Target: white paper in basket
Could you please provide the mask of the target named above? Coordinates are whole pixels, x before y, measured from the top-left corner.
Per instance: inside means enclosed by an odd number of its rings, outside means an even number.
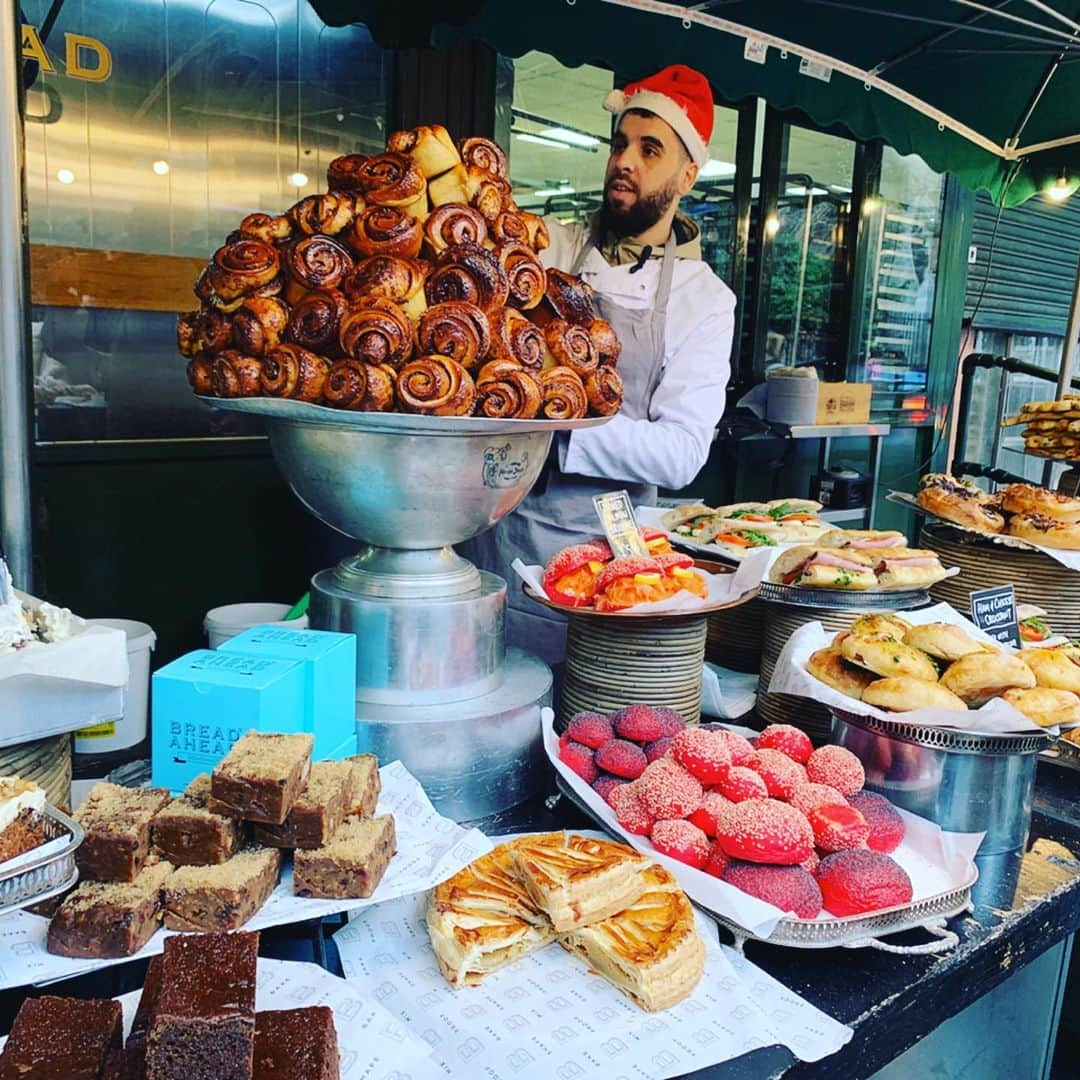
[[[824,629],[819,621],[800,626],[792,635],[781,651],[768,689],[770,693],[781,693],[813,699],[826,706],[837,708],[856,715],[871,716],[884,721],[917,724],[992,734],[1050,730],[1041,728],[1001,698],[996,698],[980,708],[963,712],[929,708],[900,713],[890,713],[845,695],[821,682],[805,670],[807,661],[814,652],[830,645],[835,633]],[[927,608],[901,613],[904,620],[917,625],[935,622],[947,622],[961,627],[973,637],[1004,651],[1011,653],[944,602]]]
[[[767,553],[761,550],[758,557],[747,557],[732,574],[712,574],[699,571],[708,583],[707,603],[714,604],[735,602],[760,585]],[[670,611],[693,611],[706,603],[700,598],[687,592],[681,592],[663,601],[635,605],[632,610],[635,614],[662,613]],[[512,564],[513,570],[537,593],[549,600],[542,584],[543,567],[525,564],[519,559],[515,559]]]
[[[348,980],[368,996],[376,999],[412,1030],[420,1030],[431,1047],[431,1058],[401,1071],[401,1080],[453,1077],[509,1080],[524,1075],[606,1079],[631,1076],[660,1080],[705,1069],[764,1046],[785,1045],[801,1060],[817,1061],[840,1049],[852,1036],[851,1030],[811,1005],[719,941],[715,926],[698,913],[698,929],[707,949],[703,977],[689,998],[664,1011],[648,1014],[554,943],[486,977],[478,986],[453,990],[438,970],[425,927],[425,898],[412,896],[355,917],[333,937]]]
[[[467,830],[435,811],[418,781],[397,761],[380,768],[382,786],[377,813],[394,813],[398,850],[372,898],[328,900],[303,898],[292,895],[292,866],[285,869],[274,893],[243,929],[254,930],[313,919],[348,910],[369,906],[431,888],[491,848],[491,843],[477,828]],[[114,959],[76,959],[50,954],[45,947],[48,919],[22,911],[0,917],[0,989],[50,982],[136,959],[147,958],[162,951],[164,939],[173,932],[160,929],[134,957]]]
[[[542,718],[545,748],[555,768],[593,815],[609,830],[623,837],[628,844],[659,862],[671,871],[689,897],[704,908],[724,916],[759,937],[768,938],[785,913],[706,873],[656,851],[648,837],[629,834],[620,826],[608,804],[558,757],[558,738],[554,731],[552,711],[544,709]],[[892,856],[911,877],[915,901],[960,888],[969,880],[971,862],[984,834],[945,833],[934,823],[900,810],[907,830],[904,840]],[[818,918],[833,918],[825,912]]]
[[[329,1006],[333,1011],[340,1055],[340,1076],[345,1080],[393,1080],[402,1068],[408,1070],[430,1056],[430,1048],[376,1001],[359,993],[356,987],[314,964],[259,958],[256,976],[256,1011],[292,1009],[321,1005]],[[130,1032],[142,990],[136,990],[115,998],[122,1005],[125,1040]]]

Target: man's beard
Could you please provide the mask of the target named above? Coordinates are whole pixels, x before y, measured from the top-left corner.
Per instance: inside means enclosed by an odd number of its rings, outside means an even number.
[[[671,206],[679,197],[677,185],[674,180],[662,189],[647,196],[640,196],[627,210],[617,210],[610,205],[606,192],[600,212],[600,223],[604,234],[610,234],[620,239],[637,236],[651,228],[661,219]]]

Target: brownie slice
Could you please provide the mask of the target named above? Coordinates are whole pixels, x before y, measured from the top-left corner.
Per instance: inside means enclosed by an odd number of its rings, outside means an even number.
[[[378,885],[396,849],[396,839],[393,815],[388,814],[372,819],[349,816],[325,846],[311,851],[296,850],[293,869],[293,890],[297,896],[328,898],[369,898]]]
[[[254,1038],[254,1011],[258,933],[241,932],[232,934],[180,935],[166,939],[163,958],[161,995],[148,1032],[146,1080],[252,1080]]]
[[[253,831],[254,837],[259,842],[277,847],[313,849],[324,845],[349,812],[359,796],[358,765],[347,760],[319,762],[312,764],[307,782],[282,825],[255,824]]]
[[[73,815],[86,831],[86,839],[75,851],[76,863],[82,877],[105,881],[132,882],[145,864],[149,851],[151,818],[172,798],[168,789],[152,788],[129,788],[103,781],[94,785],[85,801]]]
[[[47,928],[46,947],[49,952],[70,957],[91,958],[111,958],[129,956],[141,949],[160,925],[162,916],[162,889],[174,870],[170,863],[162,861],[148,864],[131,883],[83,882],[66,897]]]
[[[81,1000],[51,996],[43,996],[24,1000],[14,1021],[8,1041],[0,1057],[0,1080],[98,1080],[109,1052],[122,1046],[122,1011],[119,1002],[99,999]]]
[[[241,842],[243,825],[234,817],[212,812],[208,807],[211,789],[211,780],[209,774],[200,774],[192,780],[181,796],[171,802],[154,817],[152,824],[152,837],[154,845],[161,854],[176,866],[218,864],[235,854]]]
[[[109,1051],[100,1080],[145,1080],[145,1067],[140,1068],[129,1049],[124,1049]]]
[[[339,1080],[340,1073],[338,1043],[332,1010],[327,1005],[286,1010],[257,1012],[255,1020],[254,1080]]]
[[[301,792],[308,775],[314,736],[307,734],[265,734],[251,731],[236,742],[212,773],[209,810],[253,821],[276,825],[282,824]]]
[[[354,767],[352,775],[353,783],[350,798],[350,809],[346,812],[362,817],[370,817],[374,815],[381,790],[381,782],[377,756],[370,754],[360,754],[347,759]]]
[[[224,863],[210,866],[189,866],[178,868],[170,878],[164,889],[164,925],[171,930],[194,931],[221,931],[240,928],[261,908],[273,891],[279,879],[281,854],[277,849],[249,845]]]
[[[158,1009],[162,986],[163,957],[159,955],[152,958],[147,967],[143,987],[124,1051],[127,1058],[126,1065],[132,1076],[142,1080],[145,1076],[148,1032]]]

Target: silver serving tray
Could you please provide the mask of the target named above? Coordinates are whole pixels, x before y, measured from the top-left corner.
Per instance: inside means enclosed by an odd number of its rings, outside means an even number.
[[[957,934],[944,929],[944,920],[972,908],[971,891],[979,877],[977,865],[972,863],[968,877],[959,887],[927,898],[861,915],[817,919],[781,918],[769,937],[759,937],[726,916],[694,900],[694,904],[730,931],[735,939],[735,948],[741,952],[748,939],[791,948],[812,949],[869,947],[896,953],[935,953],[954,947],[959,941]],[[915,929],[928,929],[938,940],[925,945],[893,946],[880,942],[877,938]],[[609,828],[576,794],[567,782],[556,772],[556,783],[561,793],[609,834],[625,843],[625,837]]]
[[[84,829],[79,823],[47,803],[43,812],[47,842],[66,837],[66,842],[59,851],[32,860],[14,869],[5,871],[4,864],[0,864],[0,915],[43,901],[66,890],[75,884],[78,878],[78,871],[75,864],[75,851],[85,838]]]
[[[247,398],[221,398],[199,397],[213,408],[277,419],[304,421],[319,424],[395,434],[455,435],[482,434],[490,435],[586,429],[606,424],[612,417],[592,417],[568,421],[497,419],[482,417],[447,417],[385,412],[365,412],[337,409],[295,400],[257,397]]]
[[[760,588],[760,599],[767,602],[779,603],[796,607],[823,608],[835,610],[870,611],[885,611],[908,610],[930,604],[929,589],[879,590],[849,590],[814,588],[764,581]]]

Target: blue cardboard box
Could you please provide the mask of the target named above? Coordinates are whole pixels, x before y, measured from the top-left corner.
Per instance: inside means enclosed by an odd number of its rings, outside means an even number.
[[[152,784],[180,791],[200,772],[210,772],[243,734],[250,730],[291,733],[304,731],[306,678],[304,666],[299,662],[197,649],[153,673],[152,716]]]
[[[356,635],[309,629],[296,630],[270,625],[251,627],[220,645],[217,652],[296,662],[303,664],[305,675],[305,720],[302,729],[315,735],[313,759],[318,760],[347,755],[334,753],[344,741],[356,735]]]

